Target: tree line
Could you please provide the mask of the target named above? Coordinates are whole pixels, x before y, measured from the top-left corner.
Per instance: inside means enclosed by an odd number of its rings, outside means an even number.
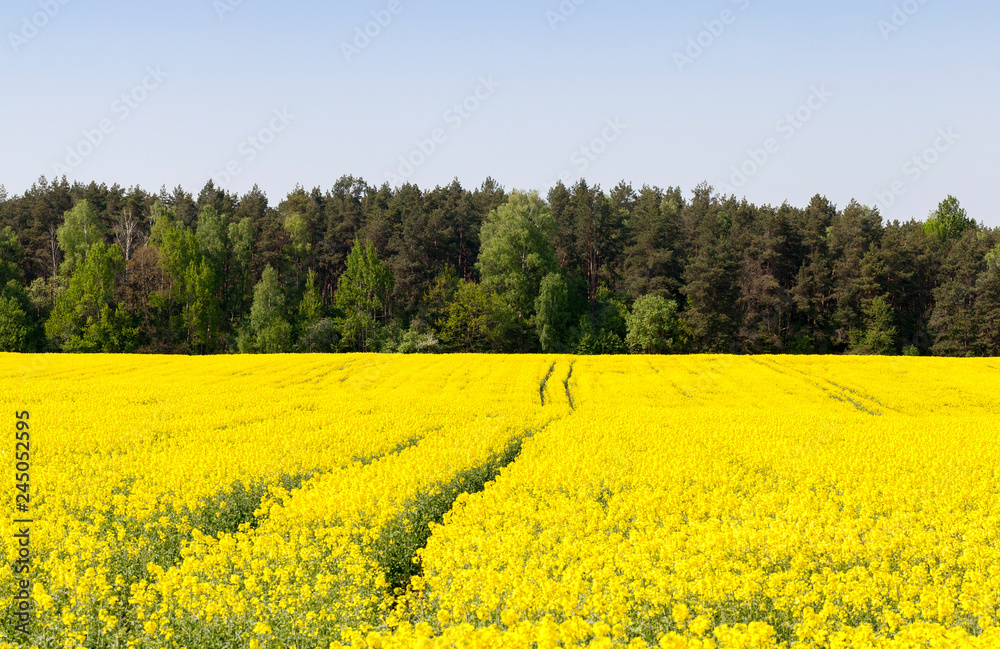
[[[545,194],[506,190],[490,178],[471,191],[457,182],[432,188],[373,186],[347,175],[327,190],[297,187],[275,206],[257,187],[240,196],[208,182],[196,197],[177,186],[172,192],[41,179],[21,196],[9,196],[0,185],[0,351],[195,354],[358,351],[375,352],[767,353],[843,353],[971,356],[1000,354],[1000,230],[977,224],[951,195],[923,220],[885,222],[877,209],[853,201],[840,209],[818,194],[804,207],[760,205],[717,193],[703,182],[686,197],[678,187],[633,187],[623,181],[609,191],[583,181],[556,185]]]

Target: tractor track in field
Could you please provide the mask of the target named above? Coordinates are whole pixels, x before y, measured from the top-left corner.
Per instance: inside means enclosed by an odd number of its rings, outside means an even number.
[[[569,371],[567,375],[566,379],[563,380],[565,391],[571,410],[575,410],[575,404],[572,393],[569,386],[569,382],[572,376],[573,370],[574,365],[576,361],[575,360],[570,362]]]
[[[448,482],[428,485],[404,504],[399,515],[383,527],[375,546],[376,558],[386,577],[389,593],[406,593],[414,577],[423,576],[423,567],[416,559],[420,550],[426,547],[432,534],[431,524],[443,524],[444,519],[461,496],[480,493],[506,469],[517,461],[525,443],[548,426],[549,422],[536,429],[528,429],[510,440],[504,449],[495,453],[478,465],[462,470]],[[393,606],[400,605],[398,599]]]
[[[777,362],[767,362],[751,358],[754,363],[783,375],[800,380],[808,385],[821,391],[828,398],[844,403],[849,404],[859,411],[872,416],[880,416],[884,414],[878,408],[898,412],[899,410],[885,404],[868,394],[845,385],[839,384],[824,378],[825,383],[833,388],[824,385],[818,380],[800,369],[787,367]]]
[[[547,373],[540,383],[539,387],[539,391],[541,403],[543,407],[545,404],[545,396],[544,392],[548,381],[555,369],[556,362],[553,362],[549,369]]]

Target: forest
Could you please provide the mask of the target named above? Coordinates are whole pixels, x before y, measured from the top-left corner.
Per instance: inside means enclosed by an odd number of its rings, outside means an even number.
[[[679,187],[634,187],[624,181],[608,191],[582,180],[571,186],[558,183],[542,197],[537,192],[507,191],[490,177],[472,191],[457,182],[424,190],[413,184],[376,186],[346,175],[327,190],[297,187],[274,206],[257,186],[241,196],[208,182],[196,197],[180,188],[150,193],[141,188],[41,178],[22,195],[9,195],[0,184],[0,351],[186,354],[320,352],[438,353],[457,352],[616,354],[623,353],[841,354],[994,356],[1000,353],[1000,230],[977,223],[951,195],[922,220],[885,221],[877,209],[853,201],[840,208],[818,194],[805,207],[756,205],[701,184],[686,197]]]

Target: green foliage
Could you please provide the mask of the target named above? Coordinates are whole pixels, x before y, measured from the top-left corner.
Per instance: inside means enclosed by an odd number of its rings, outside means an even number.
[[[620,354],[628,352],[624,340],[627,334],[626,320],[629,314],[627,306],[621,296],[614,294],[605,286],[600,286],[596,293],[592,312],[580,316],[577,326],[570,333],[570,339],[574,341],[572,347],[577,354],[587,355],[594,354]]]
[[[0,230],[0,287],[5,287],[12,280],[21,281],[23,275],[21,266],[25,258],[25,250],[18,240],[17,234],[11,227],[7,226]]]
[[[474,282],[462,282],[455,293],[452,301],[448,303],[442,318],[437,324],[442,342],[452,351],[471,352],[498,352],[502,350],[508,333],[512,326],[514,315],[508,303],[499,295]]]
[[[132,324],[124,310],[113,308],[114,294],[118,275],[123,272],[125,262],[121,250],[116,246],[108,246],[102,241],[98,241],[90,249],[85,259],[71,278],[67,289],[57,300],[51,316],[45,325],[46,334],[54,347],[69,352],[125,352],[132,335]]]
[[[192,262],[197,262],[200,256],[196,236],[180,222],[173,220],[173,211],[156,203],[153,207],[155,218],[150,237],[150,245],[159,250],[161,257],[161,266],[169,278],[170,286],[168,298],[179,302],[183,301],[185,292],[185,277]]]
[[[678,302],[677,326],[688,326],[690,351],[740,353],[890,353],[909,341],[924,355],[1000,355],[1000,230],[978,225],[951,195],[924,222],[885,222],[878,211],[853,201],[841,210],[817,194],[806,208],[758,206],[718,195],[705,183],[686,201],[678,188],[633,190],[625,181],[607,193],[582,181],[570,188],[558,183],[545,201],[526,191],[508,194],[492,180],[470,192],[457,183],[424,191],[415,185],[375,187],[345,176],[329,191],[295,189],[275,208],[257,188],[240,197],[207,184],[196,199],[180,188],[156,195],[117,186],[41,181],[24,194],[0,202],[0,289],[13,279],[26,288],[14,304],[8,289],[3,306],[8,344],[31,350],[136,350],[159,353],[211,353],[227,350],[375,351],[492,350],[606,353],[627,345],[636,351],[656,348],[636,327],[630,339],[625,319],[638,314],[621,306],[651,295]],[[95,307],[91,290],[79,310],[55,307],[76,276],[75,300],[82,300],[80,271],[92,247],[106,238],[104,218],[112,213],[135,216],[130,225],[116,221],[115,238],[131,251],[125,271],[114,276],[110,299]],[[281,320],[254,330],[250,324],[255,284],[268,264],[276,270],[286,294]],[[382,291],[343,290],[337,281],[380,274]],[[879,295],[896,309],[886,323],[870,309]],[[377,256],[363,250],[348,273],[353,241],[371,242]],[[460,286],[481,276],[483,291],[466,288],[458,300]],[[501,323],[495,332],[485,332],[482,322]],[[503,309],[491,303],[490,293],[502,299]]]
[[[801,333],[792,340],[786,347],[786,351],[791,354],[811,354],[816,352],[816,346],[812,336],[808,333]]]
[[[159,308],[172,315],[170,329],[177,338],[185,341],[187,350],[205,353],[219,349],[225,339],[221,298],[226,260],[230,244],[225,219],[210,204],[204,207],[198,217],[196,232],[188,228],[181,221],[174,219],[174,210],[157,203],[152,206],[153,222],[149,243],[159,252],[159,264],[169,281],[165,293],[150,301]]]
[[[977,334],[976,347],[978,353],[993,356],[1000,355],[1000,243],[984,256],[986,269],[978,275],[975,288],[976,301],[974,315],[977,325]]]
[[[196,238],[198,250],[216,264],[220,265],[229,246],[229,240],[225,218],[217,212],[212,205],[207,205],[198,216]]]
[[[255,339],[254,335],[249,326],[245,323],[237,326],[235,340],[235,351],[240,354],[251,354],[256,352]]]
[[[988,272],[1000,275],[1000,244],[997,244],[993,249],[988,252],[985,258],[986,267]]]
[[[69,211],[65,213],[63,224],[58,228],[56,235],[59,247],[63,253],[64,260],[60,267],[60,273],[67,276],[72,274],[85,258],[88,252],[96,243],[104,241],[105,227],[100,223],[96,212],[87,200],[81,200]]]
[[[279,281],[277,271],[269,265],[264,270],[260,281],[254,286],[254,299],[250,315],[250,328],[256,334],[265,329],[274,322],[284,317],[284,296]]]
[[[461,471],[449,483],[430,485],[408,500],[400,509],[401,513],[385,525],[373,547],[374,552],[392,591],[403,590],[412,578],[420,572],[420,567],[416,560],[418,550],[425,547],[432,531],[431,524],[441,524],[445,515],[453,506],[456,499],[463,494],[473,494],[483,491],[488,483],[495,479],[503,468],[512,463],[520,453],[525,438],[515,438],[501,451],[493,455],[481,464]]]
[[[644,186],[638,196],[628,223],[629,234],[624,252],[622,284],[627,293],[634,299],[647,294],[660,295],[667,298],[677,290],[681,259],[678,253],[680,211],[684,201],[679,188],[670,188],[665,192],[655,187]]]
[[[221,313],[217,298],[220,279],[206,256],[198,263],[191,261],[184,276],[185,300],[183,315],[192,347],[204,349],[221,337]]]
[[[581,322],[581,335],[575,351],[578,355],[609,355],[622,354],[626,352],[626,346],[622,339],[616,332],[606,329],[594,329],[586,315]]]
[[[921,356],[920,350],[916,346],[911,344],[912,345],[907,345],[903,348],[902,352],[902,356],[917,357]]]
[[[15,280],[11,280],[0,294],[0,352],[24,352],[28,351],[30,323],[25,305],[27,298],[19,284]],[[18,300],[18,290],[23,297]]]
[[[374,351],[378,325],[386,320],[389,307],[388,301],[393,287],[393,277],[379,259],[374,246],[369,242],[363,245],[355,239],[353,248],[347,259],[345,272],[341,275],[334,299],[335,306],[343,314],[337,321],[342,336],[341,345],[345,350],[366,352]]]
[[[890,355],[896,351],[897,328],[893,325],[894,313],[892,308],[885,296],[877,296],[871,300],[870,305],[865,309],[866,327],[863,331],[855,329],[850,332],[850,348],[853,353],[879,355]]]
[[[538,297],[535,302],[535,325],[543,353],[564,351],[565,344],[564,337],[571,318],[569,307],[569,298],[567,284],[559,273],[550,273],[543,278]]]
[[[319,216],[318,207],[306,192],[300,187],[296,187],[294,191],[279,205],[278,210],[282,225],[290,240],[289,252],[300,259],[307,257],[313,252],[317,229],[317,223]]]
[[[393,354],[397,352],[405,333],[400,323],[394,319],[385,324],[377,323],[372,333],[369,343],[369,351],[376,353],[387,354]]]
[[[300,351],[311,353],[332,353],[336,351],[340,340],[340,336],[334,321],[329,318],[322,318],[306,328],[299,339],[299,347]]]
[[[445,317],[448,305],[453,299],[461,283],[452,266],[447,265],[437,275],[424,296],[421,305],[421,318],[430,323],[436,323]]]
[[[230,242],[232,253],[238,262],[246,264],[249,261],[253,247],[254,233],[252,222],[250,218],[244,218],[237,222],[230,223],[228,227],[228,237]]]
[[[33,313],[38,315],[37,321],[41,322],[46,319],[54,307],[59,296],[66,290],[68,283],[67,278],[60,276],[51,277],[36,277],[26,289],[27,294]]]
[[[411,324],[410,328],[404,333],[400,342],[396,349],[398,353],[406,354],[419,353],[439,353],[441,350],[441,344],[435,332],[429,328],[423,320],[417,318]]]
[[[740,316],[738,307],[741,295],[741,269],[733,238],[735,228],[726,225],[735,222],[729,215],[743,210],[743,206],[732,201],[722,202],[709,185],[703,183],[696,188],[684,219],[690,221],[692,233],[687,242],[692,249],[686,252],[686,261],[683,271],[683,284],[678,291],[686,298],[682,316],[692,332],[692,347],[694,351],[704,353],[727,353],[735,350]],[[725,211],[726,217],[719,217]]]
[[[930,236],[935,236],[942,241],[955,240],[959,238],[968,230],[978,228],[975,220],[968,217],[966,210],[961,207],[958,199],[950,195],[945,200],[941,202],[936,210],[930,214],[923,226],[924,233]]]
[[[284,221],[284,228],[289,235],[293,252],[300,256],[310,253],[312,249],[312,245],[310,239],[310,234],[314,226],[310,223],[305,214],[298,212],[293,212],[285,216]]]
[[[688,337],[682,322],[677,317],[678,308],[676,302],[659,296],[648,295],[637,298],[627,319],[627,331],[626,342],[630,349],[647,354],[663,354],[676,353],[682,350],[688,341]]]
[[[574,185],[562,221],[566,232],[565,241],[568,260],[572,259],[576,271],[584,281],[584,292],[592,316],[599,300],[598,294],[602,286],[602,281],[618,285],[618,258],[625,241],[624,228],[635,201],[631,188],[623,183],[614,189],[610,197],[597,186],[590,186],[582,179]],[[618,336],[625,336],[623,329]]]
[[[253,337],[253,345],[255,350],[261,353],[282,353],[290,350],[292,335],[291,326],[287,321],[284,314],[285,300],[276,269],[268,265],[263,271],[261,280],[254,286],[254,298],[250,313],[250,331]]]
[[[541,282],[545,276],[558,270],[552,238],[556,225],[548,207],[536,192],[527,193],[514,191],[505,204],[494,210],[488,215],[480,231],[480,255],[476,267],[479,271],[485,288],[498,294],[504,299],[519,320],[526,323],[532,317]]]
[[[291,350],[292,336],[293,334],[291,324],[284,319],[280,318],[272,322],[263,329],[258,331],[255,339],[256,349],[261,353],[269,354],[280,353],[285,353]]]
[[[605,329],[614,333],[623,340],[627,334],[627,318],[629,314],[629,310],[623,295],[614,292],[606,286],[601,286],[597,293],[597,304],[594,312],[594,324],[601,329]]]
[[[316,273],[310,269],[308,274],[303,298],[299,305],[299,316],[300,324],[305,328],[311,327],[322,318],[323,314],[321,298],[318,290],[315,284]]]
[[[256,234],[250,217],[244,217],[229,224],[228,229],[231,256],[229,262],[227,282],[229,297],[226,304],[227,314],[232,321],[236,321],[244,316],[252,300],[252,275],[251,262],[253,255]]]

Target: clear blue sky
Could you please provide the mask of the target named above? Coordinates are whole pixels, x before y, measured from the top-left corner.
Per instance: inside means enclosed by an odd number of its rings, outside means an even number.
[[[11,194],[24,192],[39,176],[65,173],[72,180],[199,190],[210,177],[239,193],[259,183],[275,204],[296,185],[329,187],[343,174],[361,175],[371,184],[407,179],[427,188],[457,178],[471,188],[491,174],[506,187],[544,190],[558,178],[587,180],[609,188],[619,181],[680,186],[688,194],[701,181],[759,203],[804,205],[818,192],[843,207],[851,198],[880,207],[886,219],[922,218],[950,193],[957,196],[973,218],[1000,227],[1000,205],[994,185],[1000,153],[1000,48],[996,34],[1000,11],[996,3],[955,0],[816,0],[715,0],[704,2],[565,0],[474,2],[411,0],[353,2],[250,0],[178,0],[154,3],[118,0],[5,0],[0,6],[0,181]],[[377,35],[355,45],[356,29]]]

